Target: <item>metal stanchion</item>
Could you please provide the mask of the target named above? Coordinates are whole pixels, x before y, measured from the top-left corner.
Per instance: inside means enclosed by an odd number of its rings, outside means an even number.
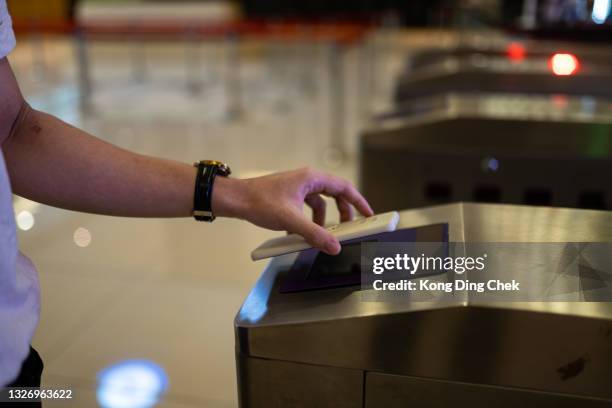
[[[199,94],[202,90],[202,84],[200,80],[198,80],[199,69],[201,65],[200,61],[199,44],[196,27],[191,25],[185,28],[185,63],[186,89],[190,94],[195,95]]]
[[[242,88],[240,68],[240,42],[239,35],[235,33],[229,33],[226,38],[226,56],[225,79],[226,103],[227,103],[226,114],[228,120],[238,120],[244,113],[242,102]]]
[[[315,80],[313,76],[313,67],[311,63],[315,54],[314,50],[317,49],[313,45],[316,41],[312,27],[306,24],[300,26],[300,35],[302,39],[297,62],[297,67],[298,87],[299,91],[302,95],[306,95],[311,98],[315,97],[317,90],[315,84]]]
[[[87,47],[87,41],[85,33],[81,30],[77,29],[74,36],[75,44],[75,53],[77,61],[78,86],[79,92],[79,106],[81,113],[86,114],[91,113],[92,109],[91,98],[93,89],[90,72],[89,61],[89,57]]]
[[[330,98],[329,115],[330,127],[329,144],[324,153],[324,160],[325,164],[331,167],[337,167],[343,164],[346,157],[345,143],[344,139],[345,127],[345,108],[344,104],[345,100],[344,73],[344,47],[333,40],[329,47],[328,63],[330,87]]]
[[[40,32],[38,27],[30,36],[31,40],[32,60],[33,73],[36,80],[42,80],[46,79],[47,75],[47,67],[45,59],[45,53],[43,35],[41,31]]]
[[[373,66],[374,60],[372,40],[371,36],[367,35],[359,49],[359,56],[357,76],[358,98],[357,102],[358,106],[358,117],[361,124],[365,123],[369,118],[371,107],[371,100],[372,95],[371,90],[371,82],[373,74]]]
[[[132,76],[134,80],[140,83],[144,82],[146,74],[146,57],[145,48],[142,42],[133,41],[132,46],[132,51],[130,52],[132,72]]]

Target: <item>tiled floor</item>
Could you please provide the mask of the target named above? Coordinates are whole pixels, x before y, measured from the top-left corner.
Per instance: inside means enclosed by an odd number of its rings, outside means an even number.
[[[45,361],[44,385],[74,387],[76,398],[72,406],[96,407],[97,373],[110,364],[129,358],[147,358],[161,365],[169,375],[170,387],[161,407],[236,407],[233,317],[266,262],[251,263],[248,253],[263,240],[275,234],[236,220],[220,220],[209,226],[187,220],[148,220],[115,218],[68,212],[15,199],[16,213],[26,209],[35,215],[35,227],[19,233],[21,248],[39,267],[42,290],[42,319],[34,341]],[[345,140],[351,154],[341,167],[327,168],[322,155],[329,143],[328,80],[325,48],[305,45],[303,50],[257,45],[248,46],[243,50],[245,116],[232,122],[225,117],[222,53],[218,46],[200,47],[202,65],[197,74],[203,89],[196,95],[185,90],[184,49],[179,45],[146,44],[145,76],[134,79],[130,44],[96,44],[90,48],[95,84],[92,115],[79,114],[72,43],[65,39],[47,39],[36,43],[23,38],[10,59],[24,93],[33,106],[55,114],[107,140],[138,152],[191,162],[205,157],[229,161],[238,176],[249,176],[308,164],[355,180],[356,133],[362,122],[357,113],[356,53],[348,53],[345,70],[348,119]],[[89,247],[75,245],[74,232],[83,227],[92,235]],[[384,83],[370,103],[385,103]],[[48,403],[47,407],[70,405]]]

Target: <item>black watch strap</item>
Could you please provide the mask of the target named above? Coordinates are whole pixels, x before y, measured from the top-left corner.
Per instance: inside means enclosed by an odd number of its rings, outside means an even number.
[[[198,221],[212,222],[215,218],[212,209],[212,198],[214,182],[217,175],[225,176],[229,175],[229,169],[225,164],[218,162],[205,160],[194,164],[197,168],[197,173],[195,185],[193,211],[194,218]]]

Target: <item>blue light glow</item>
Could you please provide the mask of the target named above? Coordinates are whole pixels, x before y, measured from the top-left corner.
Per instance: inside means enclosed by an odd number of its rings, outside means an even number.
[[[490,158],[488,162],[488,166],[489,170],[496,172],[499,168],[499,162],[498,160],[494,158]]]
[[[498,159],[489,156],[484,158],[481,163],[482,169],[485,172],[496,172],[499,170],[500,164]]]
[[[255,286],[243,304],[239,312],[239,318],[250,323],[256,323],[267,313],[267,293],[262,287]]]
[[[149,408],[155,405],[168,387],[168,378],[164,370],[153,362],[146,360],[125,360],[106,368],[99,373],[97,396],[98,402],[102,408]]]
[[[256,284],[244,302],[238,314],[238,319],[248,323],[257,323],[265,316],[268,310],[268,306],[267,305],[274,281],[270,276],[272,273],[269,264],[261,278]]]
[[[593,21],[597,24],[603,24],[607,19],[610,12],[610,8],[611,4],[610,0],[595,0],[593,4],[592,14],[591,17]]]

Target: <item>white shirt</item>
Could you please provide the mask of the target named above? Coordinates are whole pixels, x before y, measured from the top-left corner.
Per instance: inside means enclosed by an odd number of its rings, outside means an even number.
[[[0,59],[6,57],[15,46],[16,42],[14,34],[12,28],[12,22],[7,9],[6,0],[0,0]]]
[[[18,376],[23,360],[28,356],[29,346],[39,319],[40,303],[38,278],[36,270],[32,263],[18,251],[15,221],[12,203],[12,194],[3,153],[0,145],[0,387],[10,383]],[[15,38],[5,0],[0,0],[0,59],[4,58],[15,46]]]

